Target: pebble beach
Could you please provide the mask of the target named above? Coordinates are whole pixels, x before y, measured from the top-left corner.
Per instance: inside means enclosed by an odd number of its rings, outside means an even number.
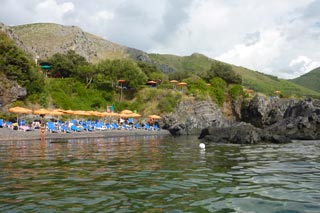
[[[169,131],[162,129],[158,131],[153,131],[155,130],[150,131],[142,129],[136,129],[128,130],[122,129],[124,130],[105,130],[101,131],[97,130],[90,132],[85,131],[79,132],[64,133],[64,132],[51,133],[46,131],[45,139],[66,139],[87,138],[99,138],[114,137],[137,136],[160,135],[170,135]],[[23,141],[28,140],[40,140],[40,130],[38,129],[30,131],[13,130],[9,128],[0,128],[0,141],[8,141],[19,140]]]

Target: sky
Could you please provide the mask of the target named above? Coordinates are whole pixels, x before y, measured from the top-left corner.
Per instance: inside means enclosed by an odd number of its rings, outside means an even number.
[[[266,1],[248,0],[89,0],[0,0],[0,22],[10,26],[33,23],[46,22],[78,26],[85,31],[102,37],[111,41],[150,53],[173,54],[183,56],[200,53],[215,59],[286,79],[295,78],[320,66],[320,0],[270,0]]]

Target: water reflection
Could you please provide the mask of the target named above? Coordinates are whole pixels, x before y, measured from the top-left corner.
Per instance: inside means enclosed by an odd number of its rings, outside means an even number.
[[[131,137],[88,139],[78,139],[59,141],[23,141],[0,143],[0,212],[7,212],[67,212],[210,212],[319,212],[320,191],[320,149],[319,142],[299,142],[283,145],[238,146],[232,145],[214,145],[199,150],[199,141],[194,137],[182,137],[178,138],[155,136]]]

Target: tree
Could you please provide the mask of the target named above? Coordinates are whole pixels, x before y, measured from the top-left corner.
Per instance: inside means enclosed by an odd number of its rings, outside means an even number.
[[[63,77],[69,77],[76,76],[78,73],[78,69],[80,66],[84,66],[89,65],[89,64],[84,57],[78,54],[74,51],[73,50],[69,50],[66,54],[57,53],[50,57],[48,61],[50,63],[53,65],[53,70],[54,70],[59,73]]]
[[[26,87],[28,94],[40,93],[43,89],[44,85],[44,80],[38,72],[37,72],[34,64],[30,57],[27,56],[26,53],[21,50],[5,33],[0,33],[0,73],[2,73],[9,79],[17,82],[21,86]]]
[[[241,76],[235,73],[235,71],[233,70],[231,65],[217,61],[213,63],[212,62],[211,66],[210,70],[209,70],[202,75],[203,79],[207,80],[205,81],[210,81],[211,79],[215,77],[219,77],[226,81],[229,84],[241,84],[242,82]]]

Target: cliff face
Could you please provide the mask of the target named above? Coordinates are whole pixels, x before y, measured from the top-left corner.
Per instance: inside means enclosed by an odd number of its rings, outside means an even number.
[[[7,79],[5,76],[1,75],[0,76],[0,109],[2,110],[7,108],[7,105],[17,100],[26,96],[27,95],[27,91],[25,88],[21,87],[15,82]]]
[[[261,95],[257,95],[247,104],[243,104],[241,111],[241,120],[245,122],[250,123],[257,127],[262,128],[269,126],[283,119],[284,114],[288,107],[298,101],[291,99],[269,98]]]
[[[164,116],[163,120],[165,124],[165,127],[167,127],[171,133],[176,134],[174,133],[181,134],[195,134],[199,133],[202,129],[207,127],[212,126],[220,127],[229,125],[228,123],[219,107],[212,101],[196,101],[193,99],[188,99],[190,100],[185,100],[179,103],[177,107],[175,112]]]
[[[57,24],[47,23],[40,23],[36,24],[30,24],[11,27],[6,27],[14,36],[12,37],[20,47],[30,54],[34,57],[38,56],[42,59],[46,59],[56,53],[65,53],[69,50],[73,50],[78,54],[86,58],[90,62],[97,62],[104,59],[128,58],[132,58],[136,59],[140,56],[144,54],[144,52],[118,44],[109,41],[89,33],[87,33],[78,27],[74,26],[65,26]]]

